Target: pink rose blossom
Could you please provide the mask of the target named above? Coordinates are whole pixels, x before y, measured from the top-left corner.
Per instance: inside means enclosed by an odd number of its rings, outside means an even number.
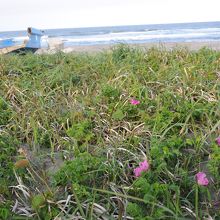
[[[204,172],[200,172],[196,174],[196,177],[198,185],[207,186],[209,184],[209,180],[207,178],[205,173]]]
[[[220,146],[220,138],[219,136],[216,140],[217,145]]]
[[[136,105],[140,104],[140,101],[135,99],[131,99],[130,102],[132,105]]]
[[[139,167],[135,168],[134,171],[135,177],[137,177],[141,176],[142,172],[144,172],[148,170],[149,168],[149,164],[147,160],[143,160],[145,161],[139,163]]]

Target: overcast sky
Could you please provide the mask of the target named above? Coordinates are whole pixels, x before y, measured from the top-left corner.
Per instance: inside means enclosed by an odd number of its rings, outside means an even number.
[[[190,22],[209,21],[220,21],[220,0],[36,0],[0,0],[0,31],[13,30],[23,30],[30,26],[42,29],[83,27],[102,26],[126,25],[143,24],[168,23]]]

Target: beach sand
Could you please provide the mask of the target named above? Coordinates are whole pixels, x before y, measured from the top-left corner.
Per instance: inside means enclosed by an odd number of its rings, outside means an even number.
[[[153,47],[154,47],[165,50],[182,49],[187,49],[191,51],[196,51],[200,49],[205,47],[209,48],[213,50],[220,50],[220,41],[212,41],[208,42],[181,42],[175,43],[177,42],[161,43],[153,43],[133,44],[128,44],[131,46],[136,48],[140,48],[148,50],[149,49]],[[115,45],[99,45],[79,46],[74,46],[68,47],[63,49],[59,47],[58,49],[40,49],[37,53],[41,54],[42,53],[53,53],[58,51],[62,51],[66,53],[77,52],[88,52],[90,53],[106,51],[117,45],[113,44]]]

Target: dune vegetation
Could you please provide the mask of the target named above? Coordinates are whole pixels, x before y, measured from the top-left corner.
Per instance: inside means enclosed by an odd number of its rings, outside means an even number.
[[[154,220],[220,219],[220,106],[219,102],[220,88],[220,52],[204,49],[194,52],[179,48],[170,51],[153,48],[147,51],[119,44],[108,51],[96,53],[44,54],[8,55],[0,56],[0,219],[32,219],[53,220],[74,219],[127,220],[131,219],[144,220]]]

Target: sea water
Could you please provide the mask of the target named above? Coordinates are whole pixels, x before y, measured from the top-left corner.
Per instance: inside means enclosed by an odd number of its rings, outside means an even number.
[[[78,28],[60,29],[48,29],[44,30],[45,35],[42,39],[42,47],[46,46],[46,43],[49,38],[58,38],[63,41],[65,47],[77,45],[96,45],[105,44],[128,43],[128,44],[132,43],[139,44],[137,43],[160,42],[189,42],[216,41],[220,40],[220,22],[202,22],[198,23],[190,23],[168,24],[141,25],[123,26],[101,27]],[[28,39],[26,31],[12,31],[10,32],[0,32],[0,48],[6,46],[2,44],[6,40],[14,45],[22,43],[26,39]]]

